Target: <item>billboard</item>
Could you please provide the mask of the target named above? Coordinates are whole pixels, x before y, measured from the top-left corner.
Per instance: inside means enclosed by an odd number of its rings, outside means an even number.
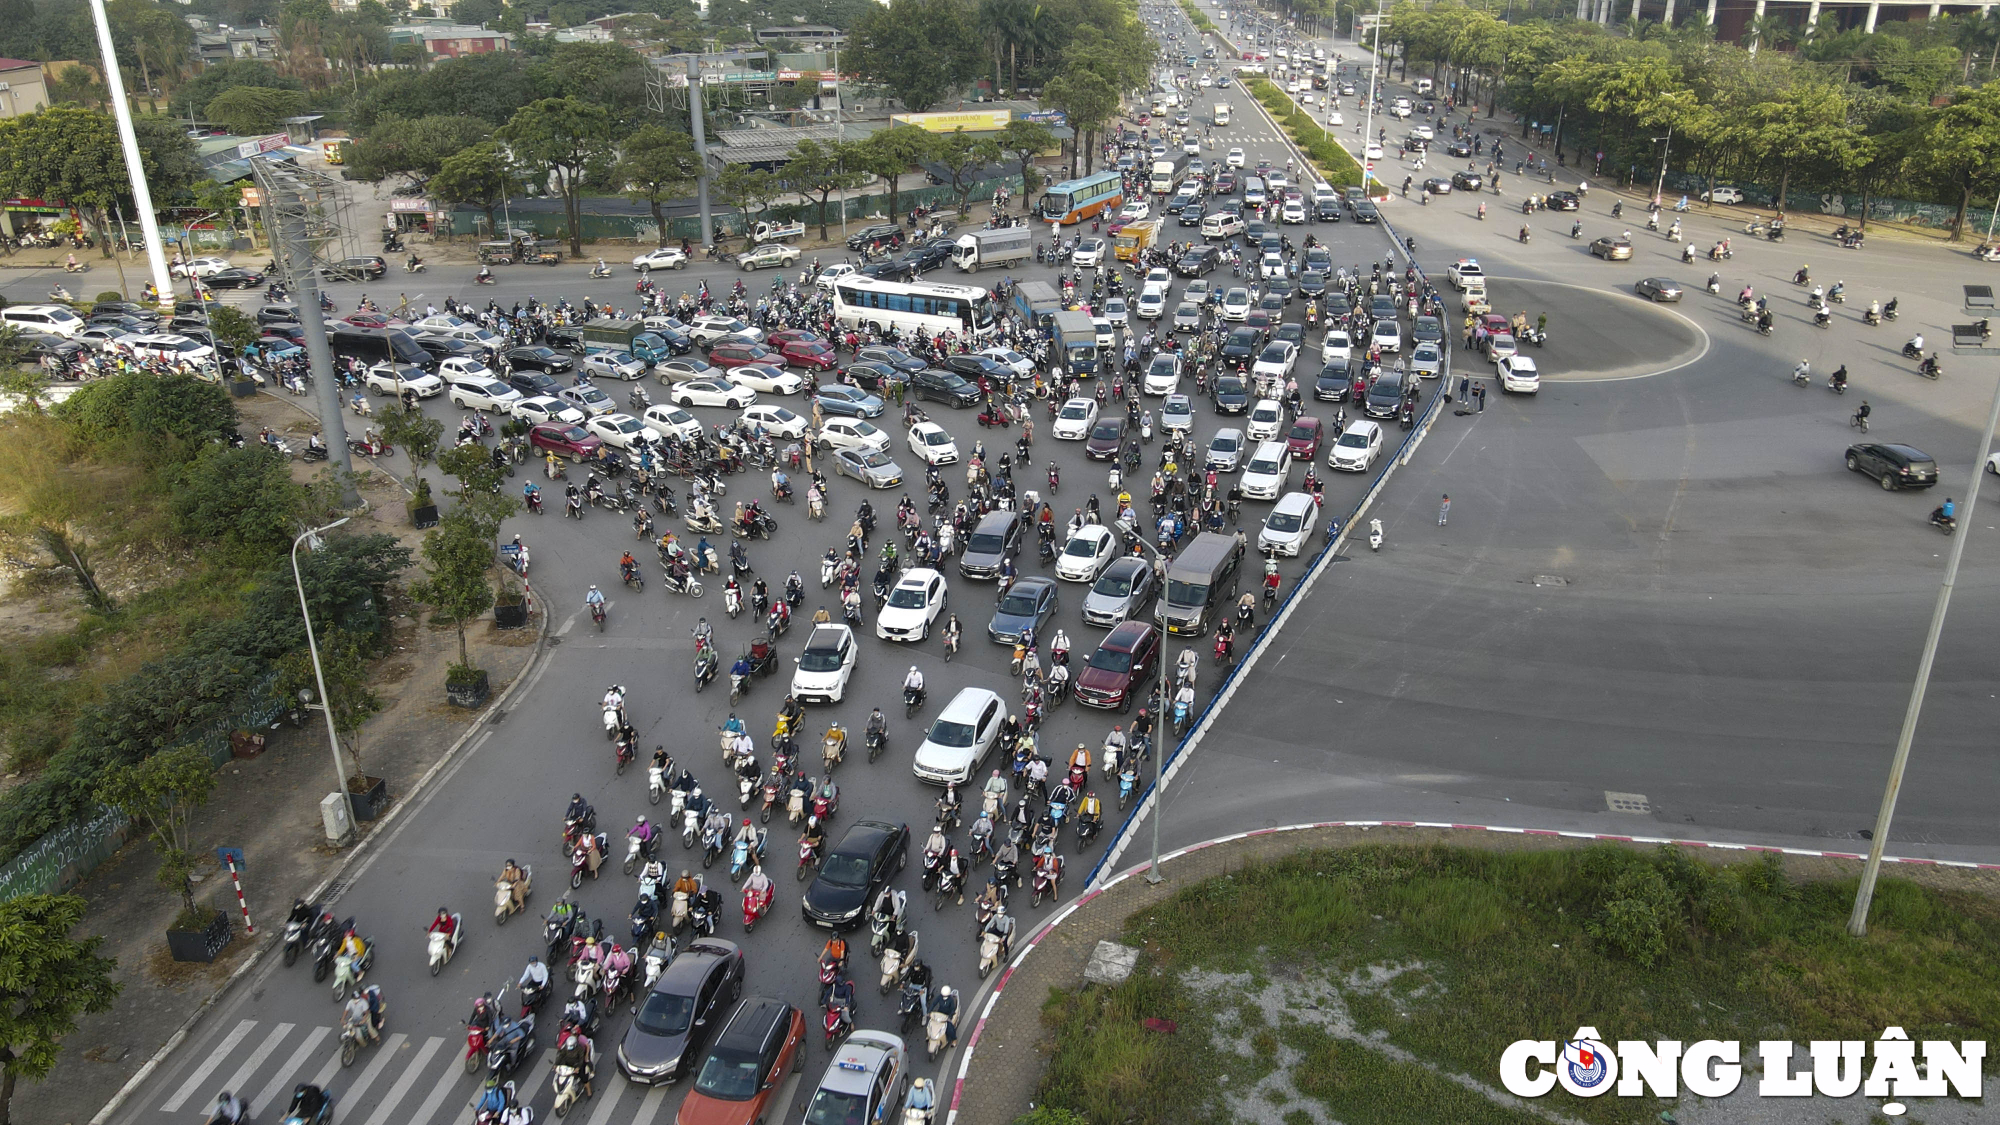
[[[949,133],[962,129],[968,132],[998,131],[1005,128],[1011,119],[1011,111],[1002,109],[969,111],[895,114],[891,116],[891,125],[912,125],[930,132]]]

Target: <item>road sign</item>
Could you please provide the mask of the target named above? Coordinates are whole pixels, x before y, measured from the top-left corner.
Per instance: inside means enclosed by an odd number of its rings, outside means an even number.
[[[246,868],[245,856],[242,848],[227,846],[218,846],[216,850],[218,863],[226,867],[231,866],[240,871]]]

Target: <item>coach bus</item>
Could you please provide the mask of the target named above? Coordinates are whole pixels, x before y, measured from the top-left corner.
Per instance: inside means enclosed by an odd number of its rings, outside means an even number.
[[[1121,174],[1114,170],[1107,170],[1090,176],[1053,185],[1042,197],[1040,216],[1044,222],[1056,222],[1066,225],[1088,220],[1108,210],[1115,210],[1124,204]]]
[[[834,285],[835,319],[848,328],[895,329],[904,334],[919,332],[930,338],[948,332],[967,339],[989,337],[995,329],[996,301],[988,290],[971,286],[925,282],[897,282],[855,275],[842,279]]]

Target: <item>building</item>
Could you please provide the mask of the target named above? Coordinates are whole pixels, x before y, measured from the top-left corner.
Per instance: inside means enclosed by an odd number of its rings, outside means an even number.
[[[50,104],[42,63],[13,59],[0,59],[0,118],[20,116],[44,108]]]
[[[1995,6],[1995,0],[1922,0],[1900,3],[1889,0],[1866,0],[1856,3],[1842,3],[1831,0],[1578,0],[1576,17],[1609,26],[1629,19],[1654,21],[1670,25],[1704,17],[1715,28],[1719,41],[1736,42],[1756,20],[1772,15],[1801,28],[1815,27],[1824,15],[1833,15],[1840,30],[1857,28],[1873,34],[1883,18],[1891,21],[1936,20],[1945,10],[1957,14],[1974,11],[1984,14]]]
[[[770,46],[779,41],[788,41],[796,45],[800,51],[836,51],[844,47],[847,36],[841,29],[823,25],[797,24],[766,27],[755,31],[754,35],[759,45]]]
[[[274,60],[277,56],[277,31],[266,27],[238,28],[219,26],[213,31],[196,33],[196,52],[205,66],[235,60]]]
[[[452,58],[512,49],[512,36],[506,33],[469,25],[445,23],[412,23],[391,27],[387,33],[392,46],[419,42],[432,57]]]

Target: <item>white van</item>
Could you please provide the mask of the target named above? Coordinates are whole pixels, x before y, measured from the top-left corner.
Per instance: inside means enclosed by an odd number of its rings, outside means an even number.
[[[1244,497],[1254,499],[1277,499],[1284,485],[1292,465],[1287,443],[1275,440],[1261,442],[1246,464],[1239,486]]]
[[[86,322],[67,307],[56,305],[19,305],[0,309],[0,323],[24,332],[37,332],[70,338],[82,331]]]
[[[1417,94],[1423,96],[1428,96],[1434,91],[1434,83],[1432,79],[1428,78],[1418,78],[1414,84],[1414,88]]]
[[[1213,115],[1213,122],[1217,127],[1230,125],[1232,113],[1230,104],[1226,102],[1219,102],[1214,104]]]
[[[1266,186],[1264,180],[1257,176],[1253,175],[1245,177],[1242,188],[1244,204],[1249,207],[1262,206],[1266,201]]]

